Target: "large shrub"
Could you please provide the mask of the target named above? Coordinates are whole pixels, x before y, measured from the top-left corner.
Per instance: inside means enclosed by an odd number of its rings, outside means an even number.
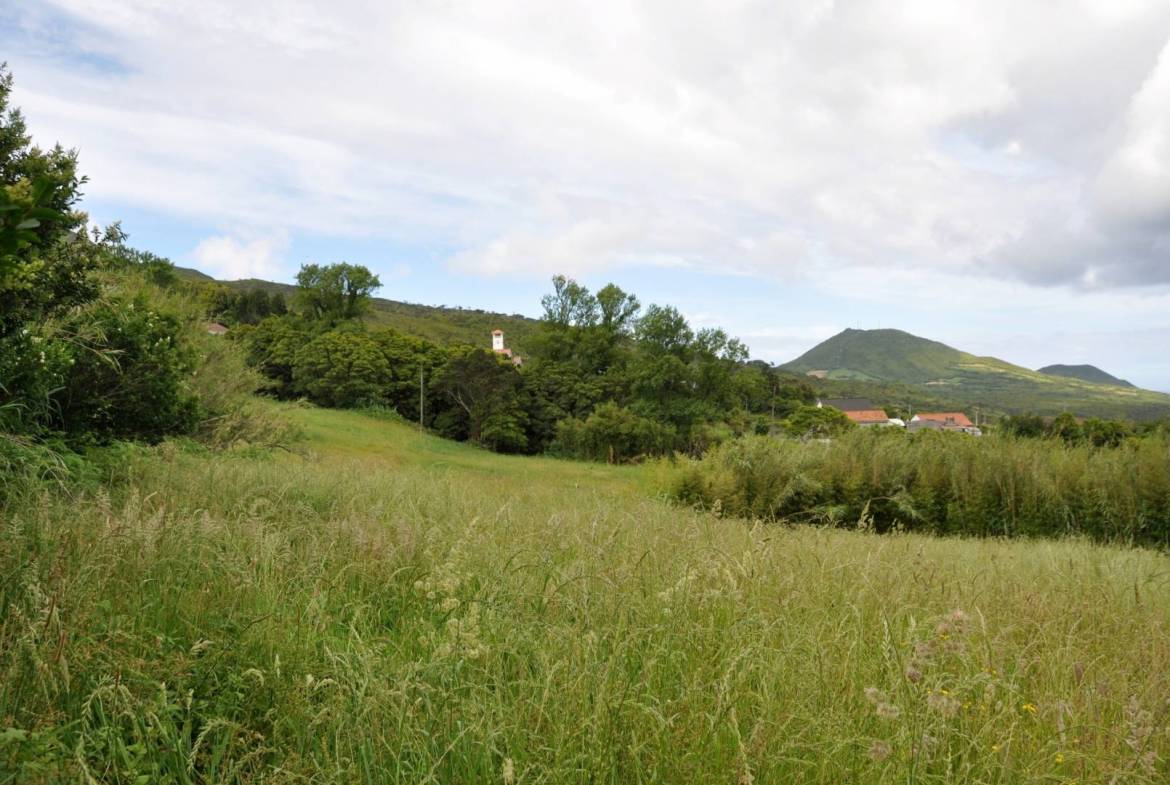
[[[565,455],[593,460],[602,460],[612,463],[627,461],[641,456],[665,454],[671,450],[676,438],[676,432],[668,426],[646,417],[642,417],[612,402],[599,405],[586,419],[567,418],[559,423],[553,449]]]
[[[146,291],[131,292],[110,291],[91,304],[70,314],[60,325],[60,334],[70,335],[68,365],[61,389],[54,394],[51,427],[78,439],[137,439],[153,441],[167,435],[192,432],[200,418],[199,400],[188,382],[200,359],[186,338],[181,314],[151,299]]]

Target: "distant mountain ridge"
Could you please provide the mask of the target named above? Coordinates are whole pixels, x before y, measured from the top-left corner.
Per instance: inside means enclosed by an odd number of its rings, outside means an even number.
[[[508,347],[523,354],[530,339],[535,333],[537,320],[517,314],[505,314],[477,309],[423,305],[374,297],[368,319],[373,324],[391,327],[405,333],[443,344],[463,343],[488,347],[491,343],[491,330],[498,329],[504,330]],[[257,289],[284,294],[290,302],[297,289],[294,285],[255,279],[220,281],[195,269],[176,267],[176,272],[185,279],[205,283],[216,283],[234,290],[248,290]]]
[[[1067,410],[1078,415],[1148,419],[1170,416],[1170,395],[1136,388],[1110,376],[1111,382],[1083,378],[1079,375],[1041,373],[992,357],[981,357],[897,329],[847,329],[816,346],[780,368],[823,378],[842,384],[851,382],[863,390],[865,384],[890,383],[906,385],[966,406],[1007,413],[1030,412],[1053,415]]]
[[[1091,383],[1111,385],[1122,387],[1133,388],[1137,387],[1128,381],[1114,376],[1090,364],[1071,365],[1055,364],[1038,369],[1038,373],[1077,379]]]

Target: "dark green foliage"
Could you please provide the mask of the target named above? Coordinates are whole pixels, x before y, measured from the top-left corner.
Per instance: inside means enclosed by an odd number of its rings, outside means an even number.
[[[857,427],[843,412],[828,406],[820,408],[815,406],[802,404],[796,408],[782,421],[781,426],[789,436],[805,439],[812,438],[825,438],[839,435]]]
[[[368,334],[355,331],[334,330],[319,335],[296,351],[292,370],[294,388],[319,405],[343,408],[384,404],[391,375],[390,365],[377,344]]]
[[[366,407],[389,407],[411,422],[418,422],[420,402],[424,407],[423,418],[428,426],[452,401],[434,388],[432,381],[449,356],[449,352],[427,341],[389,329],[366,330],[350,322],[329,330],[325,325],[287,315],[267,318],[257,325],[237,327],[230,336],[245,346],[250,363],[266,377],[260,392],[287,399],[303,397],[318,405],[343,408]]]
[[[224,287],[216,289],[210,296],[209,316],[227,325],[252,325],[257,324],[270,316],[282,316],[288,313],[287,303],[283,293],[276,291],[271,292],[258,288],[236,291]]]
[[[312,325],[300,319],[288,315],[280,317],[274,316],[265,319],[255,326],[238,327],[229,334],[232,340],[242,342],[246,348],[249,361],[267,380],[260,391],[284,398],[296,397],[293,375],[298,351],[311,340],[317,332]]]
[[[443,394],[454,406],[444,420],[446,430],[465,430],[469,440],[506,452],[523,451],[528,444],[524,428],[528,417],[521,406],[520,390],[521,376],[511,363],[489,351],[473,347],[465,347],[454,351],[450,359],[439,371],[433,383],[434,388]]]
[[[302,266],[297,276],[298,293],[297,302],[307,318],[334,323],[359,317],[368,310],[372,293],[381,286],[379,278],[363,266],[344,263],[327,265],[310,264]]]
[[[678,499],[738,515],[839,525],[985,536],[1044,536],[1083,535],[1097,540],[1158,545],[1170,545],[1170,439],[1156,433],[1128,442],[1116,449],[1101,449],[1088,444],[1069,446],[1058,440],[999,437],[972,438],[961,434],[929,432],[910,434],[894,429],[856,429],[823,446],[761,436],[728,442],[687,467],[673,488]]]
[[[201,407],[192,382],[203,359],[194,341],[194,316],[187,302],[162,290],[179,283],[173,267],[167,260],[127,247],[119,225],[85,234],[85,215],[74,210],[84,179],[78,175],[76,155],[58,146],[46,152],[32,146],[19,111],[8,107],[12,78],[0,65],[0,437],[7,446],[23,445],[21,454],[33,455],[64,438],[61,454],[68,454],[68,448],[120,439],[156,441],[168,435],[193,432],[207,411]],[[7,481],[13,470],[10,461],[0,467]]]
[[[182,323],[178,314],[161,308],[141,292],[129,296],[111,293],[66,318],[62,327],[78,337],[69,356],[69,368],[60,394],[54,396],[53,428],[78,439],[141,439],[153,442],[166,435],[190,432],[199,421],[199,405],[186,382],[198,363],[192,347],[182,339]]]
[[[996,427],[1001,433],[1028,438],[1054,438],[1071,445],[1084,443],[1097,447],[1116,447],[1122,444],[1128,435],[1136,432],[1132,425],[1119,421],[1090,418],[1082,422],[1067,411],[1054,418],[1044,418],[1037,415],[1025,414],[1005,417],[1000,420]]]
[[[612,402],[600,404],[586,419],[566,418],[557,425],[557,436],[552,448],[554,452],[568,456],[617,463],[648,455],[662,455],[671,451],[678,437],[671,427],[635,413]]]
[[[1013,415],[1002,418],[997,424],[996,428],[1003,433],[1016,436],[1036,438],[1048,435],[1048,427],[1043,417],[1028,413]]]
[[[559,422],[568,418],[585,418],[599,402],[614,394],[607,386],[618,379],[613,375],[582,374],[573,365],[537,359],[525,365],[522,370],[523,390],[523,408],[528,414],[528,439],[530,451],[544,452],[556,437]]]

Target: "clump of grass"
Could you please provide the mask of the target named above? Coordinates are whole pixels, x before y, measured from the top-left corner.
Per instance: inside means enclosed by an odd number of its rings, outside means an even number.
[[[619,488],[622,471],[603,475],[613,486],[600,491],[586,481],[595,469],[557,462],[514,463],[476,450],[428,452],[428,441],[404,427],[348,414],[287,410],[310,434],[313,456],[159,448],[126,453],[126,480],[71,502],[53,491],[23,498],[5,514],[0,555],[0,782],[220,783],[299,782],[757,782],[1164,782],[1170,771],[1170,562],[1165,554],[1085,542],[966,540],[755,524],[672,507]],[[481,461],[499,461],[504,482]]]
[[[671,495],[683,502],[736,515],[850,526],[984,536],[1086,536],[1098,541],[1170,546],[1170,439],[1156,433],[1113,449],[1063,445],[1060,441],[998,437],[972,438],[959,434],[876,432],[871,430],[847,434],[827,444],[751,437],[718,447],[702,460],[690,462],[668,479]]]

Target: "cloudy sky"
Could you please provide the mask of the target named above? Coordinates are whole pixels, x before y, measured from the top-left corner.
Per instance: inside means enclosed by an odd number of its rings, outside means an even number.
[[[17,79],[16,98],[38,140],[76,146],[89,179],[85,206],[97,222],[121,219],[134,244],[223,278],[255,276],[288,281],[305,261],[363,263],[380,273],[387,298],[536,314],[550,274],[563,271],[595,287],[612,280],[648,301],[676,303],[696,325],[721,325],[744,338],[758,358],[784,362],[845,327],[895,327],[1026,365],[1091,362],[1144,386],[1170,391],[1170,0],[934,0],[610,1],[431,0],[298,2],[291,0],[6,0],[0,8],[0,53]]]

